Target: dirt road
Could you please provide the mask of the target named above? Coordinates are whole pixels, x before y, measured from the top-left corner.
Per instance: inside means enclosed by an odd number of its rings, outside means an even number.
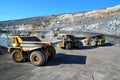
[[[29,62],[20,63],[16,63],[11,60],[10,55],[0,55],[0,80],[120,80],[120,47],[109,46],[106,46],[102,47],[83,47],[82,49],[78,50],[65,50],[57,48],[56,47],[57,53],[57,54],[54,59],[51,60],[43,66],[38,67],[33,65]]]

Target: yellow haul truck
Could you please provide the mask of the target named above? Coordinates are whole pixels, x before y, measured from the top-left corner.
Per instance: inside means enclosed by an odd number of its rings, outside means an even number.
[[[80,48],[84,45],[83,44],[81,40],[86,38],[84,37],[76,37],[70,34],[58,34],[57,38],[58,36],[57,40],[61,40],[57,45],[58,47],[68,49],[76,48]]]
[[[105,36],[101,34],[96,34],[98,35],[92,35],[92,36],[88,38],[88,44],[92,46],[97,46],[101,45],[105,43]]]
[[[8,48],[8,54],[9,52],[12,56],[13,61],[18,62],[27,61],[25,60],[30,60],[32,64],[38,66],[43,65],[46,61],[47,63],[47,60],[54,57],[56,53],[56,51],[54,47],[53,48],[52,43],[48,42],[43,42],[36,36],[10,36],[10,37],[12,40],[11,46],[9,47]]]

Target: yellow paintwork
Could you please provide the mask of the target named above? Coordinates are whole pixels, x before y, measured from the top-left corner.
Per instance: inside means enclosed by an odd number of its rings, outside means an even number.
[[[64,41],[61,41],[59,46],[62,47],[64,47],[65,43],[64,45]]]
[[[13,41],[14,42],[10,44],[13,46],[8,47],[8,53],[11,53],[13,49],[17,49],[16,48],[22,51],[27,51],[35,49],[35,48],[39,48],[41,46],[34,46],[34,45],[30,47],[21,47],[23,48],[19,47],[22,46],[31,45],[29,44],[25,44],[21,42],[23,42],[21,38],[19,37],[23,37],[21,36],[9,36]],[[40,39],[36,36],[23,36],[24,37],[37,37],[35,38]],[[43,43],[43,42],[39,42],[42,44]],[[43,44],[44,45],[46,43]],[[26,43],[27,43],[27,42],[26,41]],[[29,43],[29,42],[28,41],[28,43]],[[21,43],[23,44],[20,44]]]
[[[68,41],[70,41],[70,36],[71,36],[75,37],[73,35],[69,34],[59,34],[58,36],[62,39],[64,36],[66,39],[61,41],[58,46],[62,48],[63,47],[65,46],[65,42]]]
[[[97,41],[97,45],[101,45],[101,44],[105,43],[105,38],[101,39],[100,39],[98,43]]]
[[[103,37],[98,40],[100,41],[97,41],[97,45],[101,45],[101,44],[105,43],[105,37],[103,35]]]
[[[8,47],[8,53],[12,52],[11,51],[11,47]]]
[[[19,48],[21,47],[8,47],[8,53],[11,53],[12,51],[12,49],[20,49],[22,52],[23,50]]]

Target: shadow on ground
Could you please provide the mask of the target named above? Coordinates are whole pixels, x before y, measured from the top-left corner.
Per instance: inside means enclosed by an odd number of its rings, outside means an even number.
[[[97,46],[84,46],[79,50],[89,49],[93,49],[99,47]]]
[[[81,50],[94,49],[100,47],[107,47],[115,45],[111,43],[105,43],[99,46],[93,46],[87,45],[89,46],[83,46],[82,48],[78,49],[71,49],[74,50]]]
[[[105,43],[100,46],[102,47],[106,47],[113,46],[115,44],[109,43]]]
[[[77,55],[72,55],[68,54],[70,55],[63,53],[59,53],[54,56],[56,57],[48,61],[48,63],[44,66],[50,66],[64,64],[86,64],[86,62],[87,56]]]

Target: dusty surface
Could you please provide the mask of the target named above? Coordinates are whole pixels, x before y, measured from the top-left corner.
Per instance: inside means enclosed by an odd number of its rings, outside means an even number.
[[[30,62],[20,63],[16,63],[11,60],[10,55],[0,55],[0,80],[120,80],[120,47],[104,46],[100,47],[85,47],[79,50],[64,50],[57,48],[56,47],[57,53],[57,54],[54,59],[50,60],[46,65],[39,67],[33,66]]]

